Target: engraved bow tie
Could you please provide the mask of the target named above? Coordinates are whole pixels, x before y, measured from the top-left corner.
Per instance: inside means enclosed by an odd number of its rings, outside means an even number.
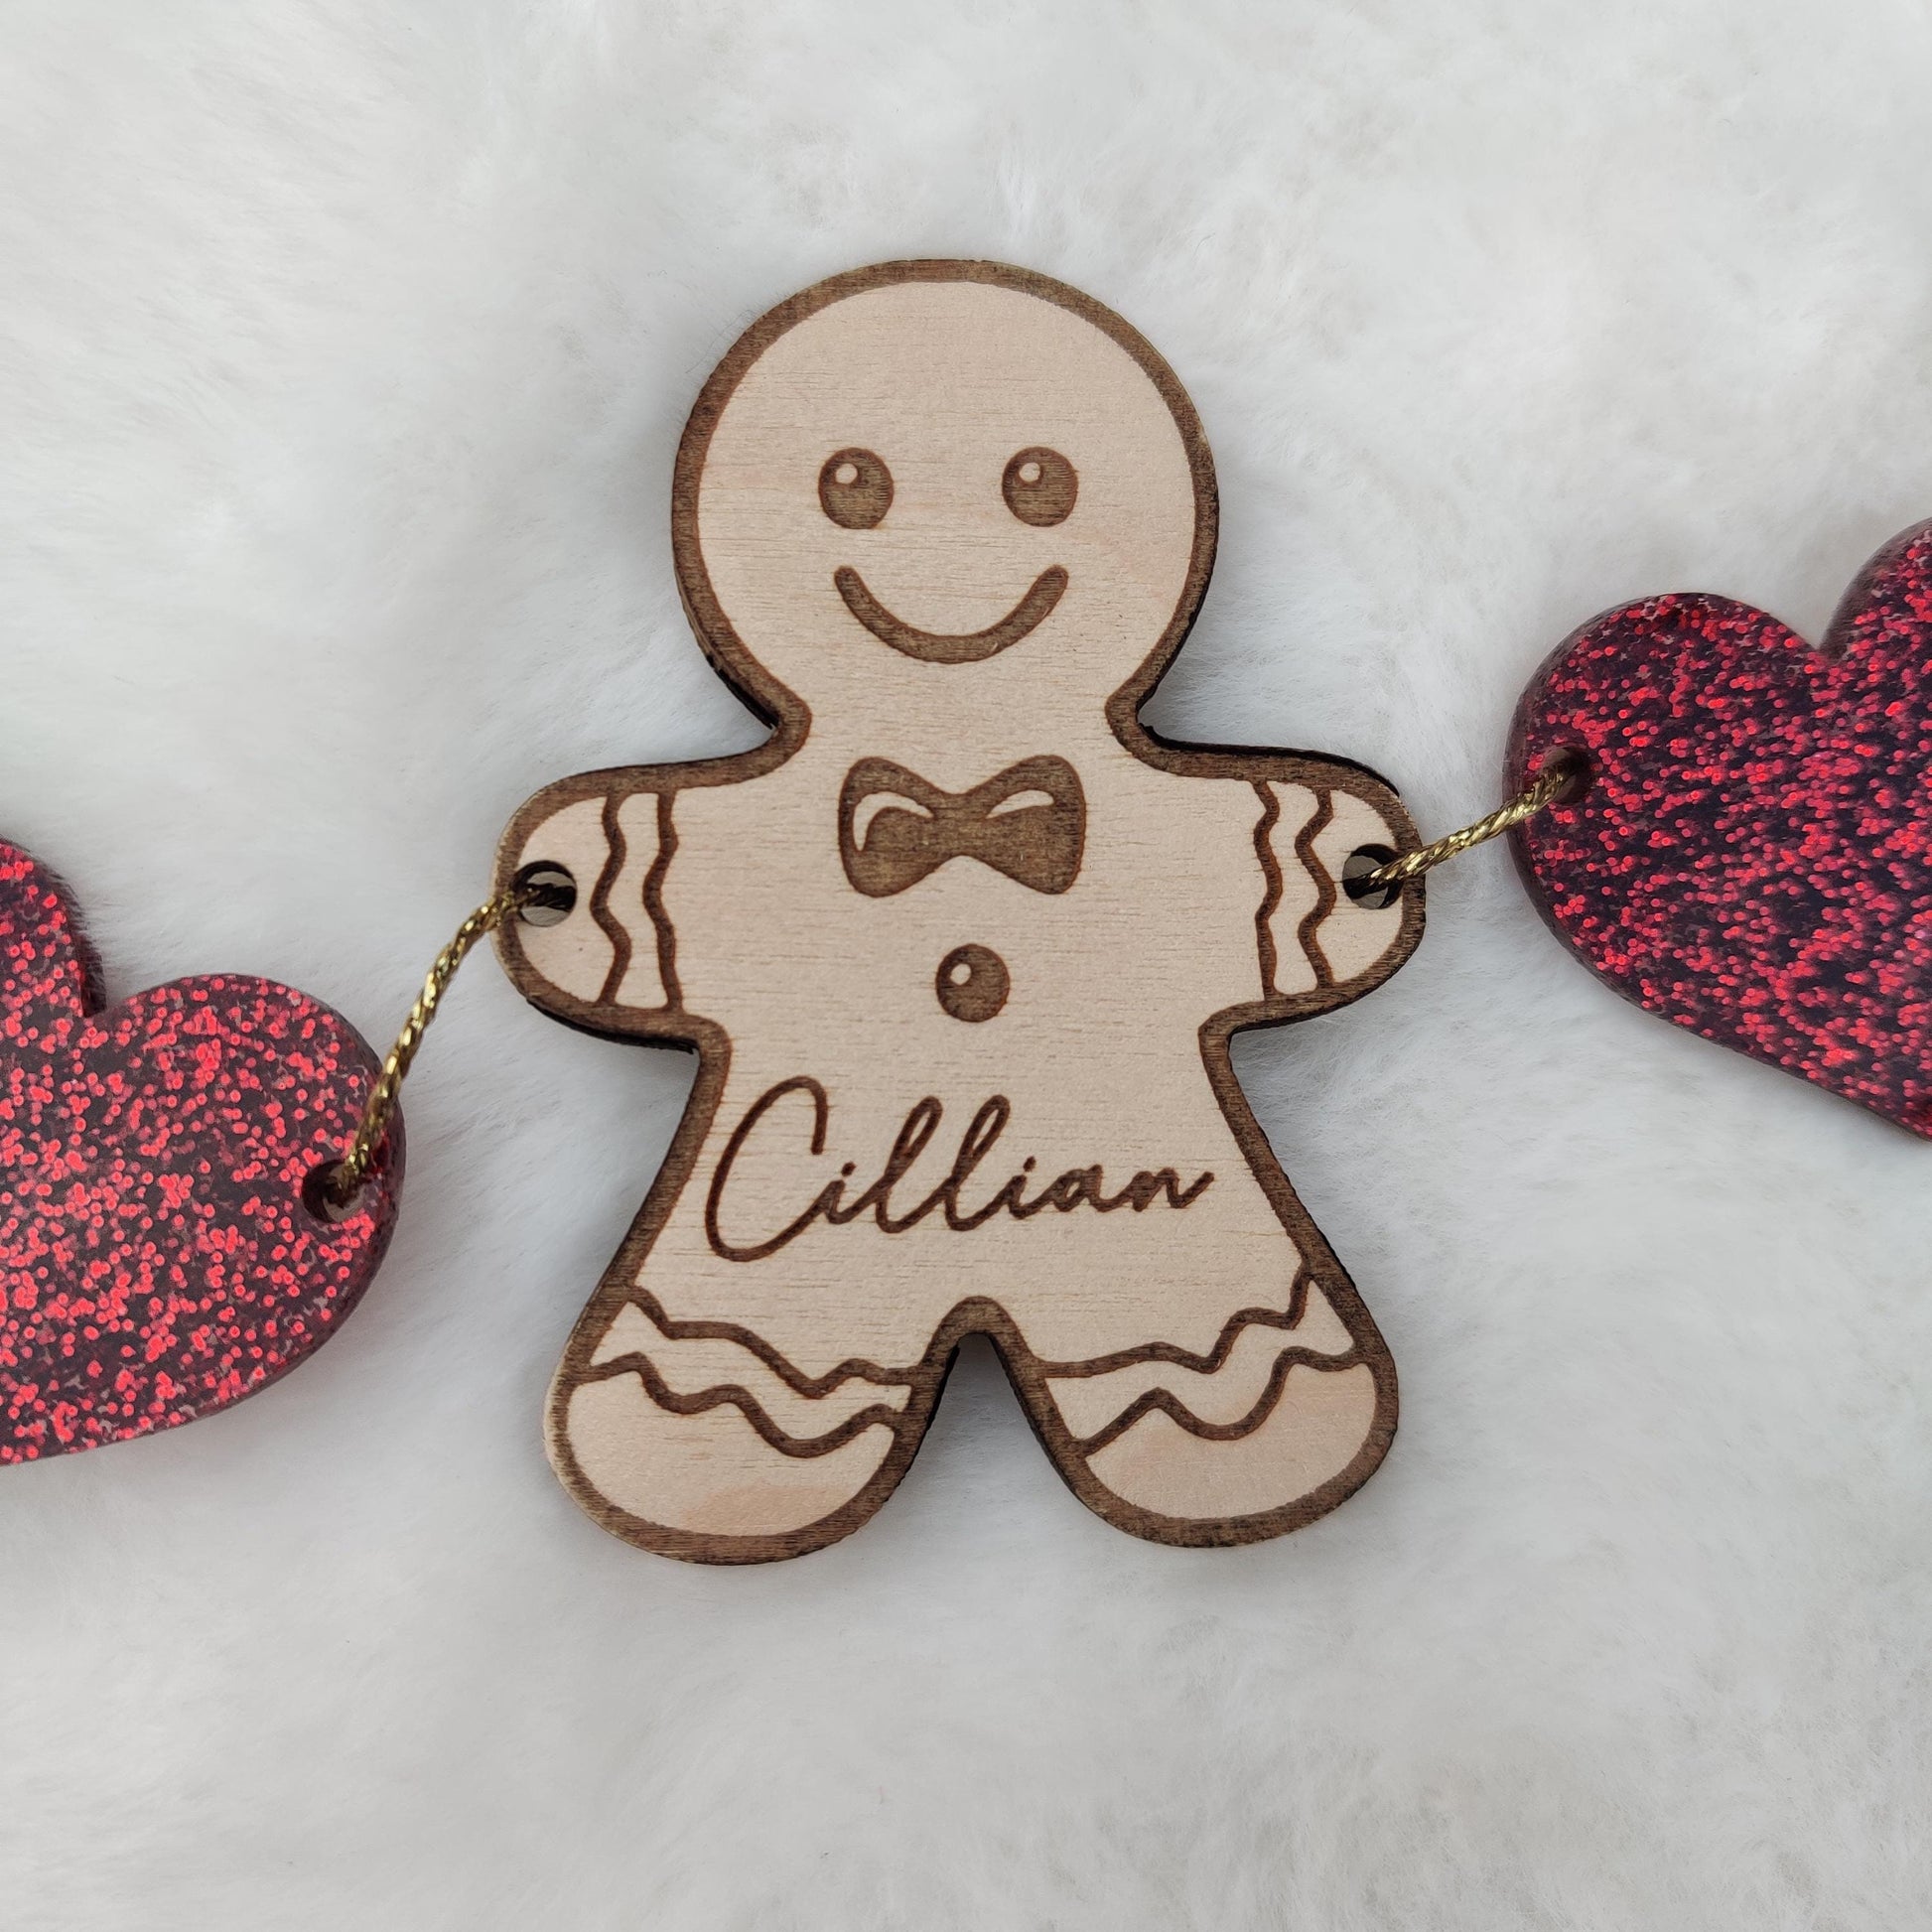
[[[855,889],[872,897],[901,893],[953,858],[973,858],[1035,892],[1060,895],[1072,885],[1079,872],[1085,832],[1085,796],[1074,768],[1058,756],[1042,755],[1018,762],[964,793],[948,793],[893,760],[868,757],[853,765],[843,785],[839,815],[839,848],[846,875]]]

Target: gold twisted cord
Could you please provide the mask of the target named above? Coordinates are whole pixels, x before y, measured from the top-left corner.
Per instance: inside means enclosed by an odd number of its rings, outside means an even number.
[[[1576,760],[1560,755],[1548,761],[1528,787],[1494,812],[1420,849],[1393,859],[1348,884],[1352,897],[1360,897],[1401,886],[1440,865],[1541,813],[1574,784],[1579,775]]]
[[[477,907],[461,924],[448,944],[439,952],[369,1093],[350,1150],[330,1174],[324,1188],[330,1200],[340,1207],[352,1199],[365,1182],[390,1126],[403,1083],[442,999],[461,964],[476,944],[513,910],[536,896],[528,886],[515,887]]]

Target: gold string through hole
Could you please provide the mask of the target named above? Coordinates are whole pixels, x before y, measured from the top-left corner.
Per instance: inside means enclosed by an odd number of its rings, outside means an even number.
[[[1397,891],[1441,864],[1525,823],[1554,805],[1574,803],[1588,788],[1592,773],[1587,753],[1568,747],[1547,757],[1525,788],[1491,813],[1421,848],[1367,867],[1358,862],[1374,848],[1359,848],[1344,870],[1343,889],[1356,902],[1367,903],[1374,897]],[[1387,906],[1390,897],[1379,897],[1374,902]]]
[[[1400,884],[1367,884],[1378,871],[1398,856],[1392,848],[1380,844],[1361,847],[1350,853],[1344,862],[1341,883],[1350,899],[1369,909],[1384,909],[1395,902],[1401,892]]]
[[[337,1222],[357,1214],[370,1180],[378,1174],[402,1085],[454,976],[473,948],[508,917],[529,917],[532,923],[554,923],[567,916],[577,902],[577,886],[566,868],[539,861],[523,869],[508,888],[474,909],[433,961],[415,1001],[368,1093],[352,1141],[340,1162],[320,1168],[306,1179],[301,1196],[317,1217]]]
[[[1587,794],[1594,780],[1595,768],[1587,748],[1572,745],[1555,751],[1539,769],[1560,777],[1560,786],[1550,802],[1554,805],[1568,807],[1576,804]]]
[[[513,889],[517,897],[517,918],[532,927],[548,927],[561,923],[575,907],[578,896],[576,881],[566,868],[551,862],[537,862],[523,868],[516,876]]]
[[[312,1169],[302,1183],[300,1197],[304,1209],[315,1219],[331,1226],[340,1225],[361,1214],[373,1176],[367,1176],[344,1192],[342,1180],[343,1162],[332,1160]]]

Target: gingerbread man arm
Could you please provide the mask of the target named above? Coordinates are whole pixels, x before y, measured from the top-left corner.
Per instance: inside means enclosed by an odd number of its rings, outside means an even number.
[[[753,759],[615,768],[565,778],[534,795],[514,814],[498,848],[493,891],[502,893],[528,877],[563,872],[576,889],[570,911],[549,923],[513,918],[496,928],[499,953],[512,983],[539,1009],[588,1032],[636,1037],[690,1040],[704,1025],[684,1010],[677,972],[675,934],[664,909],[660,891],[678,842],[672,813],[677,792],[692,785],[728,782],[762,767]]]
[[[1300,1019],[1352,1002],[1381,984],[1409,957],[1422,936],[1424,903],[1419,880],[1389,901],[1355,899],[1344,888],[1349,857],[1362,852],[1378,864],[1421,843],[1394,789],[1372,771],[1344,760],[1287,752],[1202,750],[1164,746],[1162,762],[1188,775],[1240,780],[1252,787],[1258,803],[1253,838],[1263,886],[1255,916],[1262,1010],[1242,1015],[1245,1022]]]

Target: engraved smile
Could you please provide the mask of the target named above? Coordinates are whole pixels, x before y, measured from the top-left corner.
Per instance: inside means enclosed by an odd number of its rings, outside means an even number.
[[[920,629],[904,622],[877,600],[856,570],[844,565],[834,572],[834,583],[851,614],[879,639],[903,654],[927,662],[953,664],[980,661],[1006,649],[1032,632],[1055,607],[1068,583],[1067,571],[1057,565],[1042,572],[1016,606],[997,622],[981,630],[964,633],[940,633]]]

